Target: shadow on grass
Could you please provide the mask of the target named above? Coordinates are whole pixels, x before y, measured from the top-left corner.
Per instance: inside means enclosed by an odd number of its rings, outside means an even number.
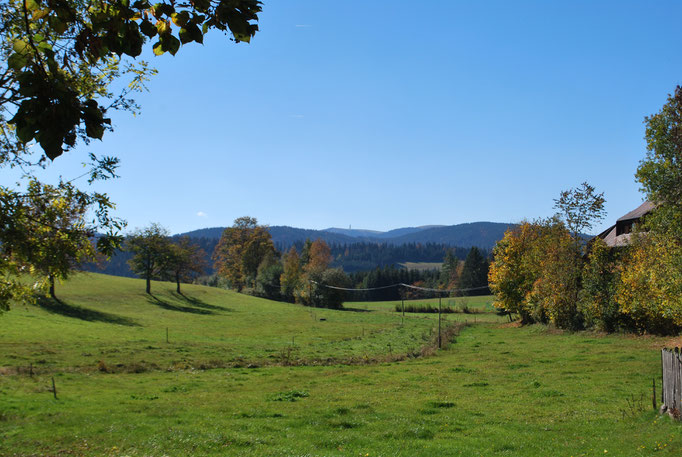
[[[200,309],[186,306],[180,306],[169,303],[158,298],[151,293],[148,298],[149,302],[160,307],[164,309],[181,312],[196,314],[200,314],[204,315],[215,314],[215,312],[208,310],[204,309]]]
[[[209,304],[197,298],[188,296],[183,293],[171,292],[171,295],[177,299],[182,300],[193,306],[200,308],[211,310],[220,311],[226,311],[230,312],[234,310],[226,307],[214,305]]]
[[[45,297],[41,297],[35,304],[45,310],[52,313],[91,322],[101,322],[129,326],[140,326],[133,319],[109,313],[94,310],[68,304],[58,298],[54,299]]]
[[[363,313],[368,312],[372,312],[372,310],[359,308],[355,308],[344,307],[336,309],[334,309],[339,311],[358,312]]]

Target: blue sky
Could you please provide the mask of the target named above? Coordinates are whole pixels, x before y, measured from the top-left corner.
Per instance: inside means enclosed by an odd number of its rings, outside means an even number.
[[[264,2],[259,31],[251,44],[235,44],[218,32],[208,36],[203,47],[195,43],[183,47],[177,56],[148,57],[159,73],[149,84],[150,91],[137,97],[143,111],[137,118],[123,112],[114,116],[115,132],[57,159],[45,175],[75,177],[87,151],[121,157],[120,179],[100,185],[118,205],[117,215],[128,220],[130,229],[158,221],[174,234],[202,227],[230,225],[235,218],[249,214],[265,224],[321,229],[334,226],[384,230],[406,226],[484,221],[512,222],[553,215],[553,200],[561,191],[588,181],[606,196],[609,221],[636,207],[642,199],[633,175],[645,152],[643,117],[657,111],[682,78],[680,2],[579,1],[459,2],[289,0]]]

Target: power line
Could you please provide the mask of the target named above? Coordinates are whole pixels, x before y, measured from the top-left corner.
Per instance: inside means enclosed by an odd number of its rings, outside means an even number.
[[[308,281],[312,283],[324,287],[337,290],[352,291],[365,291],[382,290],[400,286],[402,284],[395,284],[373,288],[356,288],[358,289],[350,288],[346,288],[328,285],[319,283],[313,280]]]
[[[383,290],[396,287],[404,287],[419,290],[441,293],[464,292],[487,289],[490,287],[488,286],[483,286],[471,288],[453,289],[441,289],[427,288],[401,283],[397,283],[389,285],[372,288],[347,288],[322,284],[313,280],[308,281],[319,286],[325,287],[330,289],[355,292],[353,291],[366,291]]]

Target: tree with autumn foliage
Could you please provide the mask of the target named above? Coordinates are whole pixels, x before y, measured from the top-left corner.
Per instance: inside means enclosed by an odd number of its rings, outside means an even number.
[[[491,290],[495,296],[494,306],[506,312],[519,314],[523,323],[531,323],[535,321],[542,321],[546,317],[542,309],[537,307],[531,298],[535,283],[541,275],[540,260],[542,253],[540,249],[543,232],[543,225],[536,223],[525,222],[507,230],[503,238],[497,242],[493,250],[493,261],[490,266],[488,276],[489,283]]]
[[[659,112],[646,118],[646,130],[647,154],[638,167],[636,178],[641,184],[647,200],[656,203],[656,208],[636,229],[631,244],[624,256],[621,275],[616,299],[624,316],[631,320],[633,326],[638,332],[677,333],[682,329],[682,185],[682,88],[678,86]]]
[[[341,308],[346,293],[332,287],[345,288],[350,287],[350,278],[339,268],[329,269],[332,259],[331,250],[324,240],[319,239],[313,242],[306,241],[301,259],[302,267],[302,274],[297,286],[294,291],[295,302],[309,306],[333,308]]]
[[[220,276],[228,280],[231,287],[241,292],[244,287],[253,287],[258,273],[258,267],[267,256],[276,252],[270,233],[265,227],[258,225],[257,220],[251,217],[240,217],[234,221],[233,226],[225,229],[215,249],[213,256],[215,269]]]
[[[292,302],[295,300],[295,291],[299,286],[302,279],[302,273],[300,257],[299,257],[298,252],[293,245],[288,252],[282,257],[283,271],[280,277],[281,295],[284,300]]]

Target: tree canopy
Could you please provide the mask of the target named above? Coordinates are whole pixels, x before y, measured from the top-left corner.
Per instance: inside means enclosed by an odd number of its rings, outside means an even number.
[[[264,258],[276,252],[269,232],[263,226],[259,226],[256,219],[251,217],[242,217],[235,220],[233,226],[225,229],[215,249],[213,257],[215,262],[215,268],[220,276],[226,278],[235,289],[240,291],[246,286],[252,286],[258,273],[258,268]]]
[[[181,46],[193,42],[202,43],[204,35],[212,29],[230,33],[234,42],[250,41],[258,29],[256,22],[262,5],[256,0],[218,0],[164,1],[153,4],[146,0],[9,0],[1,5],[3,40],[1,44],[2,62],[0,69],[0,103],[3,117],[0,122],[5,143],[12,146],[2,154],[14,153],[14,158],[28,151],[22,146],[32,141],[37,142],[49,159],[55,159],[79,140],[101,139],[105,131],[111,127],[108,111],[118,109],[129,110],[135,108],[134,101],[128,98],[129,92],[142,89],[150,71],[146,62],[131,60],[141,55],[143,48],[150,43],[154,54],[176,54]],[[119,94],[111,93],[110,86],[123,77],[130,77],[130,82]]]
[[[168,268],[170,260],[171,252],[170,243],[167,230],[159,224],[154,223],[145,228],[136,230],[127,240],[127,248],[134,253],[129,262],[131,268],[137,275],[146,280],[146,293],[151,295],[151,279],[161,279]]]

